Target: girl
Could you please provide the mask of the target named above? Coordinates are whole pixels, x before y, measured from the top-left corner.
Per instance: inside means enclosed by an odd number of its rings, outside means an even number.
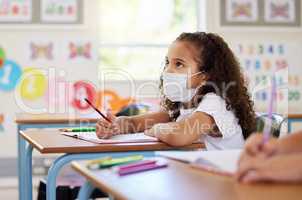
[[[204,142],[208,150],[217,149],[230,149],[243,147],[244,141],[253,131],[255,126],[255,114],[253,110],[253,106],[247,91],[244,81],[243,76],[240,71],[240,66],[232,52],[222,38],[212,33],[196,32],[192,33],[182,33],[170,46],[165,61],[165,66],[160,80],[161,102],[161,111],[154,113],[147,114],[130,117],[120,117],[116,118],[109,113],[108,117],[114,122],[110,124],[104,120],[100,120],[97,124],[96,128],[98,137],[103,138],[107,138],[115,134],[131,133],[144,131],[146,135],[153,136],[166,143],[173,146],[181,146],[188,145],[201,138]]]

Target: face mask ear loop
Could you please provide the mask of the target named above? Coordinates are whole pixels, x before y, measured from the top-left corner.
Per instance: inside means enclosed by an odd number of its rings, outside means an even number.
[[[194,74],[189,77],[192,78],[192,77],[201,73],[204,73],[204,71],[201,71],[197,72]],[[186,84],[188,88],[188,76],[187,79]],[[204,85],[200,85],[202,86],[199,86],[195,89],[198,89]]]

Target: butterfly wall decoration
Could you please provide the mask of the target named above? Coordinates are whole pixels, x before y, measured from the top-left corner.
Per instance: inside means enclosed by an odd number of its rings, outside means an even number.
[[[271,18],[281,17],[286,19],[289,18],[289,4],[287,3],[283,4],[279,4],[271,2],[270,6],[271,8]]]
[[[240,16],[249,17],[249,19],[252,15],[252,10],[251,12],[252,6],[250,3],[238,3],[234,2],[232,3],[233,11],[233,17],[238,17]]]
[[[33,42],[30,43],[31,55],[31,59],[34,60],[43,58],[48,60],[52,60],[53,58],[53,43],[46,44],[37,44]]]
[[[76,44],[72,42],[70,42],[69,45],[69,50],[70,52],[69,57],[70,59],[74,59],[78,57],[86,58],[87,59],[91,59],[91,51],[92,47],[91,43],[86,43],[82,45],[83,44]]]

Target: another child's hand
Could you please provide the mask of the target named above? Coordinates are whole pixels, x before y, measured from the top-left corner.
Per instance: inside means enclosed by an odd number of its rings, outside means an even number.
[[[302,182],[302,154],[281,154],[266,158],[259,156],[253,157],[240,163],[238,172],[237,172],[236,176],[238,180],[244,183],[251,183],[263,181],[282,182]]]
[[[98,138],[102,139],[106,139],[111,137],[111,136],[119,134],[119,129],[117,121],[118,118],[113,115],[110,110],[108,111],[107,112],[107,117],[111,122],[111,123],[102,118],[102,119],[99,120],[96,125],[96,133],[98,137]]]
[[[273,155],[277,154],[278,150],[277,140],[276,138],[272,138],[267,142],[264,145],[263,140],[263,134],[257,134],[259,133],[255,134],[254,134],[246,141],[244,149],[241,155],[239,160],[239,164],[244,161],[256,156],[269,157]]]
[[[277,139],[275,138],[270,138],[269,142],[263,143],[263,134],[253,134],[247,141],[245,145],[244,151],[249,154],[253,156],[259,154],[260,152],[266,154],[264,155],[270,156],[276,153],[277,153],[278,149],[277,144]]]

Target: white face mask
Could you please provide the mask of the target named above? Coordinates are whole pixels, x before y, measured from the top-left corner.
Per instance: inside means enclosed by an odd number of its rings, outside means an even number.
[[[171,73],[164,72],[163,75],[163,92],[164,94],[170,101],[175,102],[187,102],[191,100],[194,96],[196,94],[197,88],[192,88],[188,89],[187,87],[188,83],[188,78],[189,78],[187,74],[183,74]],[[192,77],[202,72],[198,72],[192,75],[190,76]]]

